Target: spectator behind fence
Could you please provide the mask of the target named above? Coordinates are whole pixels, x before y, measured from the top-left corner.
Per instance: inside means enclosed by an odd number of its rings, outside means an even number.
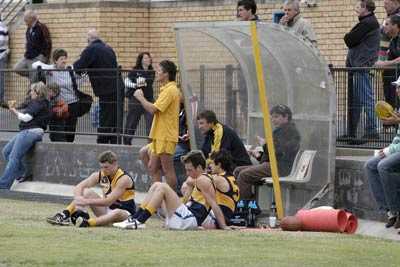
[[[125,84],[126,88],[125,92],[125,96],[128,97],[128,113],[126,118],[126,122],[125,129],[124,133],[128,135],[135,135],[136,130],[139,122],[143,114],[145,118],[146,130],[146,134],[147,136],[150,132],[153,116],[153,115],[145,110],[138,100],[133,96],[134,92],[138,85],[138,82],[144,82],[145,86],[141,88],[147,101],[153,103],[154,101],[153,85],[155,73],[153,69],[152,63],[152,59],[150,53],[146,52],[141,52],[138,56],[136,60],[136,64],[133,69],[128,75],[128,85],[126,81]],[[124,145],[131,145],[132,137],[130,136],[124,136]]]
[[[153,181],[161,181],[160,171],[162,170],[169,186],[176,191],[176,184],[177,180],[173,163],[173,158],[178,140],[179,130],[179,117],[180,93],[175,82],[177,69],[176,65],[172,61],[166,60],[162,60],[156,68],[157,80],[161,85],[159,96],[154,104],[148,101],[145,97],[142,89],[137,89],[133,94],[147,112],[154,114],[154,117],[149,137],[152,142],[146,147],[150,153],[150,157],[148,165],[148,169]]]
[[[365,175],[367,176],[371,192],[378,205],[379,210],[386,213],[387,217],[387,222],[385,226],[388,228],[394,226],[395,229],[400,228],[400,172],[400,129],[398,129],[395,137],[390,145],[378,151],[377,155],[367,161],[364,167]],[[395,112],[395,114],[386,119],[382,119],[383,124],[389,125],[400,124],[400,113]],[[396,81],[397,89],[397,94],[400,94],[400,78]]]
[[[315,33],[310,22],[302,17],[300,8],[300,4],[298,0],[286,0],[284,3],[283,8],[285,15],[281,19],[279,23],[284,26],[288,27],[288,30],[294,33],[298,34],[302,36],[316,46],[317,44],[317,38]]]
[[[389,60],[389,47],[390,42],[392,37],[388,35],[386,28],[389,21],[389,17],[396,14],[400,14],[400,0],[384,0],[383,6],[386,12],[386,17],[382,24],[381,29],[381,35],[379,53],[379,61],[384,61]],[[385,101],[392,105],[394,107],[398,106],[396,99],[397,99],[396,92],[396,87],[391,82],[397,78],[396,74],[396,70],[388,69],[384,69],[382,73]]]
[[[17,63],[14,68],[18,74],[22,76],[29,77],[32,83],[38,81],[36,73],[32,72],[32,63],[36,61],[40,61],[48,63],[51,54],[52,44],[50,33],[46,25],[40,22],[37,15],[36,11],[32,10],[27,10],[24,14],[24,21],[27,26],[26,35],[26,40],[24,57],[19,61]]]
[[[8,47],[9,41],[8,27],[5,25],[1,18],[1,13],[0,15],[0,102],[4,102],[5,90],[5,72],[1,70],[8,68],[7,67],[8,58],[9,50],[9,45]]]
[[[243,21],[258,21],[259,19],[256,13],[257,9],[257,6],[255,1],[253,0],[239,0],[237,4],[237,16],[238,20]]]
[[[348,48],[346,62],[346,66],[350,68],[355,67],[369,67],[373,66],[377,59],[379,46],[380,34],[380,27],[374,13],[375,7],[374,1],[370,0],[359,0],[355,8],[359,21],[344,37],[344,41]],[[351,144],[360,144],[364,143],[368,140],[379,139],[376,127],[376,120],[374,112],[374,93],[371,84],[369,70],[366,69],[352,71],[350,77],[352,77],[352,99],[349,99],[350,104],[349,111],[350,109],[351,122],[348,131],[348,136],[345,136]],[[362,107],[366,115],[365,130],[362,139],[356,139],[357,128],[360,118]]]
[[[289,107],[285,105],[277,105],[272,108],[270,112],[271,116],[271,121],[274,127],[273,134],[273,139],[279,176],[283,177],[289,175],[296,156],[300,148],[300,142],[301,138],[296,126],[292,119],[292,113]],[[248,166],[237,167],[234,172],[240,190],[241,198],[244,200],[253,200],[255,197],[252,191],[252,186],[260,183],[261,179],[265,177],[271,177],[271,170],[268,150],[264,138],[258,137],[258,141],[263,147],[263,154],[261,155],[260,164]]]
[[[124,84],[118,66],[116,54],[112,48],[100,39],[95,29],[90,29],[87,34],[88,46],[84,49],[79,59],[72,65],[77,74],[81,74],[85,71],[87,71],[94,94],[98,97],[100,109],[99,118],[99,127],[96,132],[105,135],[98,135],[97,139],[97,143],[102,144],[116,144],[118,139],[116,134],[121,132],[123,113],[123,100]],[[116,103],[118,99],[121,103]]]
[[[30,93],[31,99],[24,104],[23,108],[17,110],[15,107],[15,101],[10,101],[9,108],[11,112],[15,114],[20,122],[19,127],[20,131],[7,143],[3,149],[3,155],[7,163],[0,179],[0,189],[10,189],[15,179],[23,175],[24,169],[23,159],[28,150],[38,142],[41,141],[45,130],[46,130],[50,115],[49,108],[49,103],[47,99],[47,88],[45,84],[41,82],[30,85],[31,89]]]
[[[56,225],[69,225],[71,221],[77,227],[88,227],[108,225],[114,222],[119,222],[124,220],[136,212],[135,198],[135,184],[133,178],[129,176],[126,172],[119,167],[116,154],[111,151],[105,151],[99,155],[98,159],[101,170],[92,173],[89,177],[79,183],[74,189],[74,199],[64,210],[47,219],[48,223]],[[91,189],[96,186],[101,186],[103,193],[101,196]],[[87,211],[90,208],[95,215],[91,217]]]
[[[54,115],[49,124],[49,130],[54,132],[50,133],[49,137],[52,142],[73,142],[75,137],[75,133],[77,121],[76,111],[78,107],[78,98],[74,90],[71,75],[74,75],[72,71],[46,71],[46,84],[57,84],[60,88],[60,93],[54,100]],[[48,66],[53,69],[66,70],[68,57],[67,52],[63,49],[55,49],[52,58],[55,65]]]
[[[216,115],[212,110],[206,110],[197,115],[197,120],[200,131],[204,136],[204,141],[201,149],[206,157],[208,158],[211,153],[224,149],[232,154],[233,159],[236,166],[240,166],[251,165],[251,161],[242,141],[234,130],[218,122]]]
[[[400,32],[400,15],[395,14],[391,16],[387,19],[383,30],[390,39],[389,47],[387,51],[387,59],[377,61],[375,65],[379,67],[398,67],[400,62],[400,40],[399,36]],[[397,102],[396,87],[390,83],[395,80],[397,70],[395,69],[384,69],[383,72],[384,82],[384,86],[385,100],[394,107],[398,107]]]

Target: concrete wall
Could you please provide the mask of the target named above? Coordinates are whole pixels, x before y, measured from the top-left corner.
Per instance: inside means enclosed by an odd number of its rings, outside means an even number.
[[[108,145],[86,144],[47,143],[41,142],[35,146],[33,157],[33,172],[35,181],[41,181],[71,185],[75,185],[90,175],[91,173],[99,170],[99,165],[96,157],[102,152],[108,150],[114,151],[118,156],[120,166],[134,178],[136,189],[142,192],[146,192],[150,186],[150,178],[145,170],[138,157],[138,152],[141,147],[129,146]],[[5,162],[2,156],[0,162],[0,171],[3,171]],[[0,140],[0,147],[2,150],[6,142]]]
[[[335,206],[339,207],[343,207],[353,212],[361,218],[378,219],[382,219],[382,215],[377,213],[377,205],[369,189],[368,181],[363,172],[363,167],[369,156],[342,156],[336,158],[336,170],[334,184],[335,190],[334,192]]]

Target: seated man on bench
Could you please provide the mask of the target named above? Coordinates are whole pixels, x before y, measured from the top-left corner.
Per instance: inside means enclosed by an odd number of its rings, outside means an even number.
[[[300,135],[292,119],[292,113],[288,106],[279,104],[273,107],[270,112],[271,116],[271,121],[274,127],[273,134],[273,138],[277,163],[278,163],[278,172],[281,177],[286,176],[290,173],[293,163],[300,147]],[[260,143],[264,143],[263,148],[264,151],[261,157],[260,164],[255,165],[243,166],[237,167],[234,172],[240,191],[242,201],[243,200],[254,200],[255,198],[254,194],[252,191],[252,186],[260,183],[262,178],[271,176],[271,170],[269,160],[268,151],[264,139],[258,137]]]

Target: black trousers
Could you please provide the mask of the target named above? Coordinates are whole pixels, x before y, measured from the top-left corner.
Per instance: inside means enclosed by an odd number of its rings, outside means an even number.
[[[391,84],[393,81],[397,80],[397,76],[396,78],[395,74],[390,73],[386,73],[384,70],[383,75],[383,85],[385,101],[389,103],[394,108],[398,107],[397,106],[397,101],[396,86]]]
[[[123,102],[121,99],[120,103],[117,103],[117,97],[116,93],[111,95],[103,95],[99,96],[99,127],[97,130],[97,132],[105,135],[98,135],[97,140],[97,144],[115,144],[120,143],[118,139],[117,133],[122,133],[123,106]],[[108,134],[113,134],[111,135],[106,135]]]
[[[146,135],[148,136],[150,132],[151,127],[153,118],[153,115],[145,110],[139,101],[135,98],[130,98],[128,104],[128,115],[127,113],[125,128],[124,133],[128,135],[135,135],[136,130],[142,116],[143,114],[145,118],[146,128]],[[125,145],[131,145],[132,136],[125,136],[123,140]]]
[[[49,137],[52,142],[74,142],[76,127],[77,121],[77,117],[71,116],[69,118],[65,119],[58,119],[56,118],[51,120],[49,124],[49,130],[52,131],[57,131],[57,132],[49,134]],[[68,104],[68,109],[70,113],[77,108],[78,103],[70,103],[72,104]],[[64,132],[69,132],[67,133],[62,133]]]

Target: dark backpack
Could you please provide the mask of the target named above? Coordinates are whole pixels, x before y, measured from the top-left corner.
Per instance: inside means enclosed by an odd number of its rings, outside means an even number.
[[[76,109],[77,110],[71,111],[71,115],[75,117],[80,117],[84,115],[90,111],[91,106],[93,102],[93,98],[92,96],[81,91],[78,88],[75,76],[73,71],[69,66],[68,70],[72,81],[73,88],[75,93],[78,98],[78,105]]]

